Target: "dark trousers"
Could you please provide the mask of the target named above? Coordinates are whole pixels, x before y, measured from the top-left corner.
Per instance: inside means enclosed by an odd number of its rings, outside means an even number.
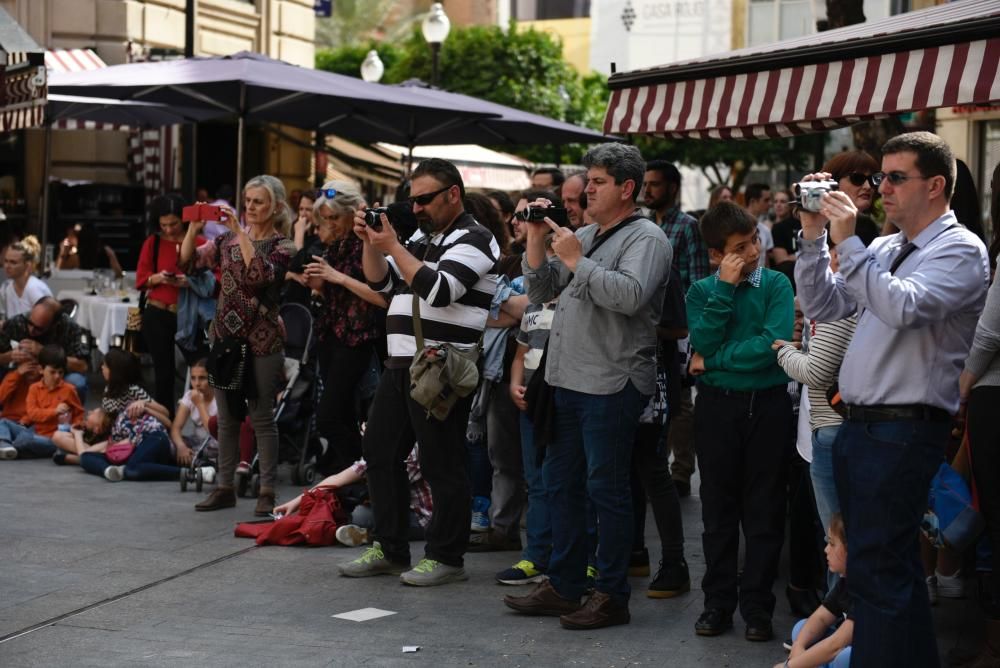
[[[409,540],[409,483],[404,462],[415,443],[420,443],[419,460],[422,474],[432,490],[433,515],[426,529],[425,557],[452,566],[461,566],[468,541],[471,518],[471,499],[470,484],[465,464],[465,433],[472,401],[472,395],[458,401],[443,422],[429,415],[424,408],[411,399],[409,368],[385,370],[380,378],[363,443],[372,508],[375,516],[375,540],[379,541],[387,558],[396,563],[410,563]]]
[[[176,409],[175,398],[175,337],[177,329],[177,314],[148,304],[142,315],[142,332],[149,354],[153,360],[154,380],[154,389],[153,398],[173,415]]]
[[[799,589],[825,589],[824,575],[826,568],[823,550],[825,532],[821,524],[818,513],[810,475],[810,465],[791,447],[788,478],[789,556],[789,584]]]
[[[791,426],[791,401],[784,385],[750,393],[729,393],[701,385],[695,405],[695,431],[698,465],[701,472],[700,492],[704,527],[703,546],[707,567],[702,583],[706,608],[719,608],[731,614],[738,606],[744,619],[754,612],[773,614],[775,599],[772,588],[777,572],[784,536],[787,461],[789,456],[789,430]],[[746,546],[743,573],[738,577],[739,533],[742,528]]]
[[[350,347],[333,344],[321,345],[319,351],[320,368],[324,376],[323,392],[316,409],[316,424],[319,434],[328,440],[329,448],[324,463],[324,469],[340,471],[359,459],[362,454],[362,441],[356,407],[359,386],[372,360],[374,347],[370,342],[354,347]]]
[[[631,480],[634,520],[633,551],[645,548],[644,535],[647,501],[651,505],[661,543],[663,561],[668,564],[680,561],[683,557],[684,538],[679,499],[669,466],[669,450],[661,437],[664,427],[658,424],[639,424],[636,431],[631,468]]]
[[[847,535],[847,578],[855,622],[851,665],[855,667],[902,668],[936,667],[940,665],[926,585],[919,555],[918,528],[926,509],[930,482],[940,466],[950,430],[949,423],[922,421],[864,422],[847,421],[842,426],[834,443],[834,475]]]
[[[990,600],[984,601],[987,614],[994,619],[1000,619],[1000,421],[993,412],[1000,403],[1000,386],[973,388],[968,403],[968,425],[971,461],[974,478],[979,497],[980,509],[986,522],[987,531],[992,547],[992,570]]]
[[[543,466],[543,478],[549,501],[553,544],[548,574],[552,585],[561,596],[576,601],[585,593],[589,546],[586,505],[588,495],[597,517],[598,539],[596,554],[597,580],[596,589],[626,603],[630,593],[627,572],[632,541],[632,505],[629,481],[634,435],[644,398],[629,381],[621,391],[610,395],[596,395],[560,388],[555,391],[555,438],[548,446]]]
[[[176,464],[169,438],[165,432],[153,432],[142,436],[125,466],[124,479],[137,481],[148,480],[177,480],[180,470]],[[103,477],[105,469],[111,465],[103,453],[84,453],[80,458],[81,467],[89,473]]]

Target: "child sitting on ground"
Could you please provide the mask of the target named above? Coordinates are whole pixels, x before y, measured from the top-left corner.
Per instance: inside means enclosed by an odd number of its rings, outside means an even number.
[[[808,619],[800,620],[795,626],[792,633],[793,643],[789,657],[785,662],[776,664],[774,668],[846,668],[850,665],[851,647],[854,623],[850,608],[850,600],[847,589],[846,570],[847,553],[846,538],[842,516],[836,512],[832,514],[825,551],[830,572],[841,576],[818,609]]]
[[[133,354],[118,348],[112,348],[105,356],[101,366],[101,371],[106,384],[101,406],[108,415],[115,419],[119,412],[127,410],[132,418],[137,418],[144,413],[146,407],[152,408],[155,413],[169,416],[168,409],[154,401],[141,385],[141,368],[138,360]]]
[[[52,344],[42,348],[38,358],[43,378],[30,386],[27,396],[25,413],[20,423],[7,419],[0,420],[0,459],[51,457],[56,449],[50,437],[61,427],[67,429],[83,417],[83,411],[75,387],[64,380],[66,369],[66,355],[60,346]]]
[[[195,453],[202,448],[202,462],[216,462],[218,457],[218,441],[210,432],[211,419],[217,416],[217,404],[213,389],[208,381],[207,363],[206,359],[199,359],[190,368],[191,388],[181,397],[170,431],[171,439],[176,450],[178,463],[183,466],[190,465]]]
[[[37,361],[30,360],[20,363],[10,372],[5,375],[0,383],[0,406],[2,406],[2,417],[20,423],[27,411],[27,397],[30,386],[41,378],[41,368]]]
[[[426,527],[430,521],[432,510],[431,489],[422,476],[419,465],[418,445],[415,445],[405,461],[406,470],[410,485],[410,540],[423,540]],[[351,523],[337,528],[336,540],[343,545],[356,546],[371,542],[371,531],[374,526],[374,516],[368,504],[358,504],[351,512]],[[363,458],[342,471],[326,478],[313,488],[328,488],[343,489],[347,486],[362,482],[367,470],[367,463]],[[297,511],[302,500],[302,494],[275,508],[274,515],[287,515]]]

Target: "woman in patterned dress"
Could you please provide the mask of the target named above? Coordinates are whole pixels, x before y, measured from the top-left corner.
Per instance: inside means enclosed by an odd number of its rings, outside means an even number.
[[[219,300],[211,331],[212,346],[228,339],[244,339],[248,345],[249,357],[246,372],[252,374],[252,384],[244,382],[241,391],[220,391],[218,404],[219,466],[218,486],[206,499],[196,505],[196,510],[209,511],[235,506],[234,473],[238,461],[240,424],[245,414],[249,415],[256,434],[260,463],[261,486],[254,515],[267,516],[274,508],[279,435],[274,419],[274,406],[283,371],[284,329],[279,317],[280,290],[291,258],[295,251],[294,243],[286,236],[292,219],[284,185],[275,177],[263,174],[248,181],[244,189],[244,208],[246,227],[242,226],[233,210],[223,207],[222,223],[228,231],[196,249],[195,239],[204,227],[205,221],[191,222],[182,244],[180,264],[185,267],[193,261],[199,267],[218,267],[221,272]]]

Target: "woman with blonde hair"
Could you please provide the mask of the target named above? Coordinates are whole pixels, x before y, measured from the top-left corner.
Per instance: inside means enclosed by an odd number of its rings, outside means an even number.
[[[273,414],[275,399],[283,371],[284,330],[279,317],[280,291],[289,262],[296,249],[287,235],[292,218],[284,185],[275,176],[264,175],[251,178],[244,187],[243,196],[246,227],[241,226],[235,211],[224,206],[221,222],[228,231],[196,249],[196,238],[205,226],[205,221],[194,221],[189,226],[181,247],[179,265],[184,266],[217,267],[221,270],[220,291],[216,315],[211,329],[212,355],[217,364],[215,384],[233,382],[237,389],[221,391],[218,399],[219,463],[218,486],[205,500],[195,506],[198,511],[209,511],[235,506],[234,475],[239,456],[240,424],[248,413],[255,430],[260,461],[261,486],[255,511],[257,516],[267,516],[274,508],[278,450],[278,434]],[[240,367],[236,360],[245,346],[246,353],[242,376],[237,383],[233,377],[222,377],[226,370]]]
[[[14,242],[7,247],[3,259],[5,273],[9,280],[5,282],[0,290],[0,300],[5,320],[28,312],[39,299],[53,296],[48,285],[34,275],[41,248],[37,238],[31,235],[19,241]]]

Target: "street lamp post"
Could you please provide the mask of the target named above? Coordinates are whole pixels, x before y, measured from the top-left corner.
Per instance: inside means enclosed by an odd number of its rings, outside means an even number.
[[[439,82],[439,57],[441,45],[446,38],[450,30],[450,23],[441,2],[434,2],[431,7],[430,11],[422,23],[422,33],[432,50],[432,85],[437,87]]]
[[[362,79],[367,82],[378,82],[382,77],[384,73],[384,64],[380,59],[376,50],[372,49],[367,54],[360,68]]]

